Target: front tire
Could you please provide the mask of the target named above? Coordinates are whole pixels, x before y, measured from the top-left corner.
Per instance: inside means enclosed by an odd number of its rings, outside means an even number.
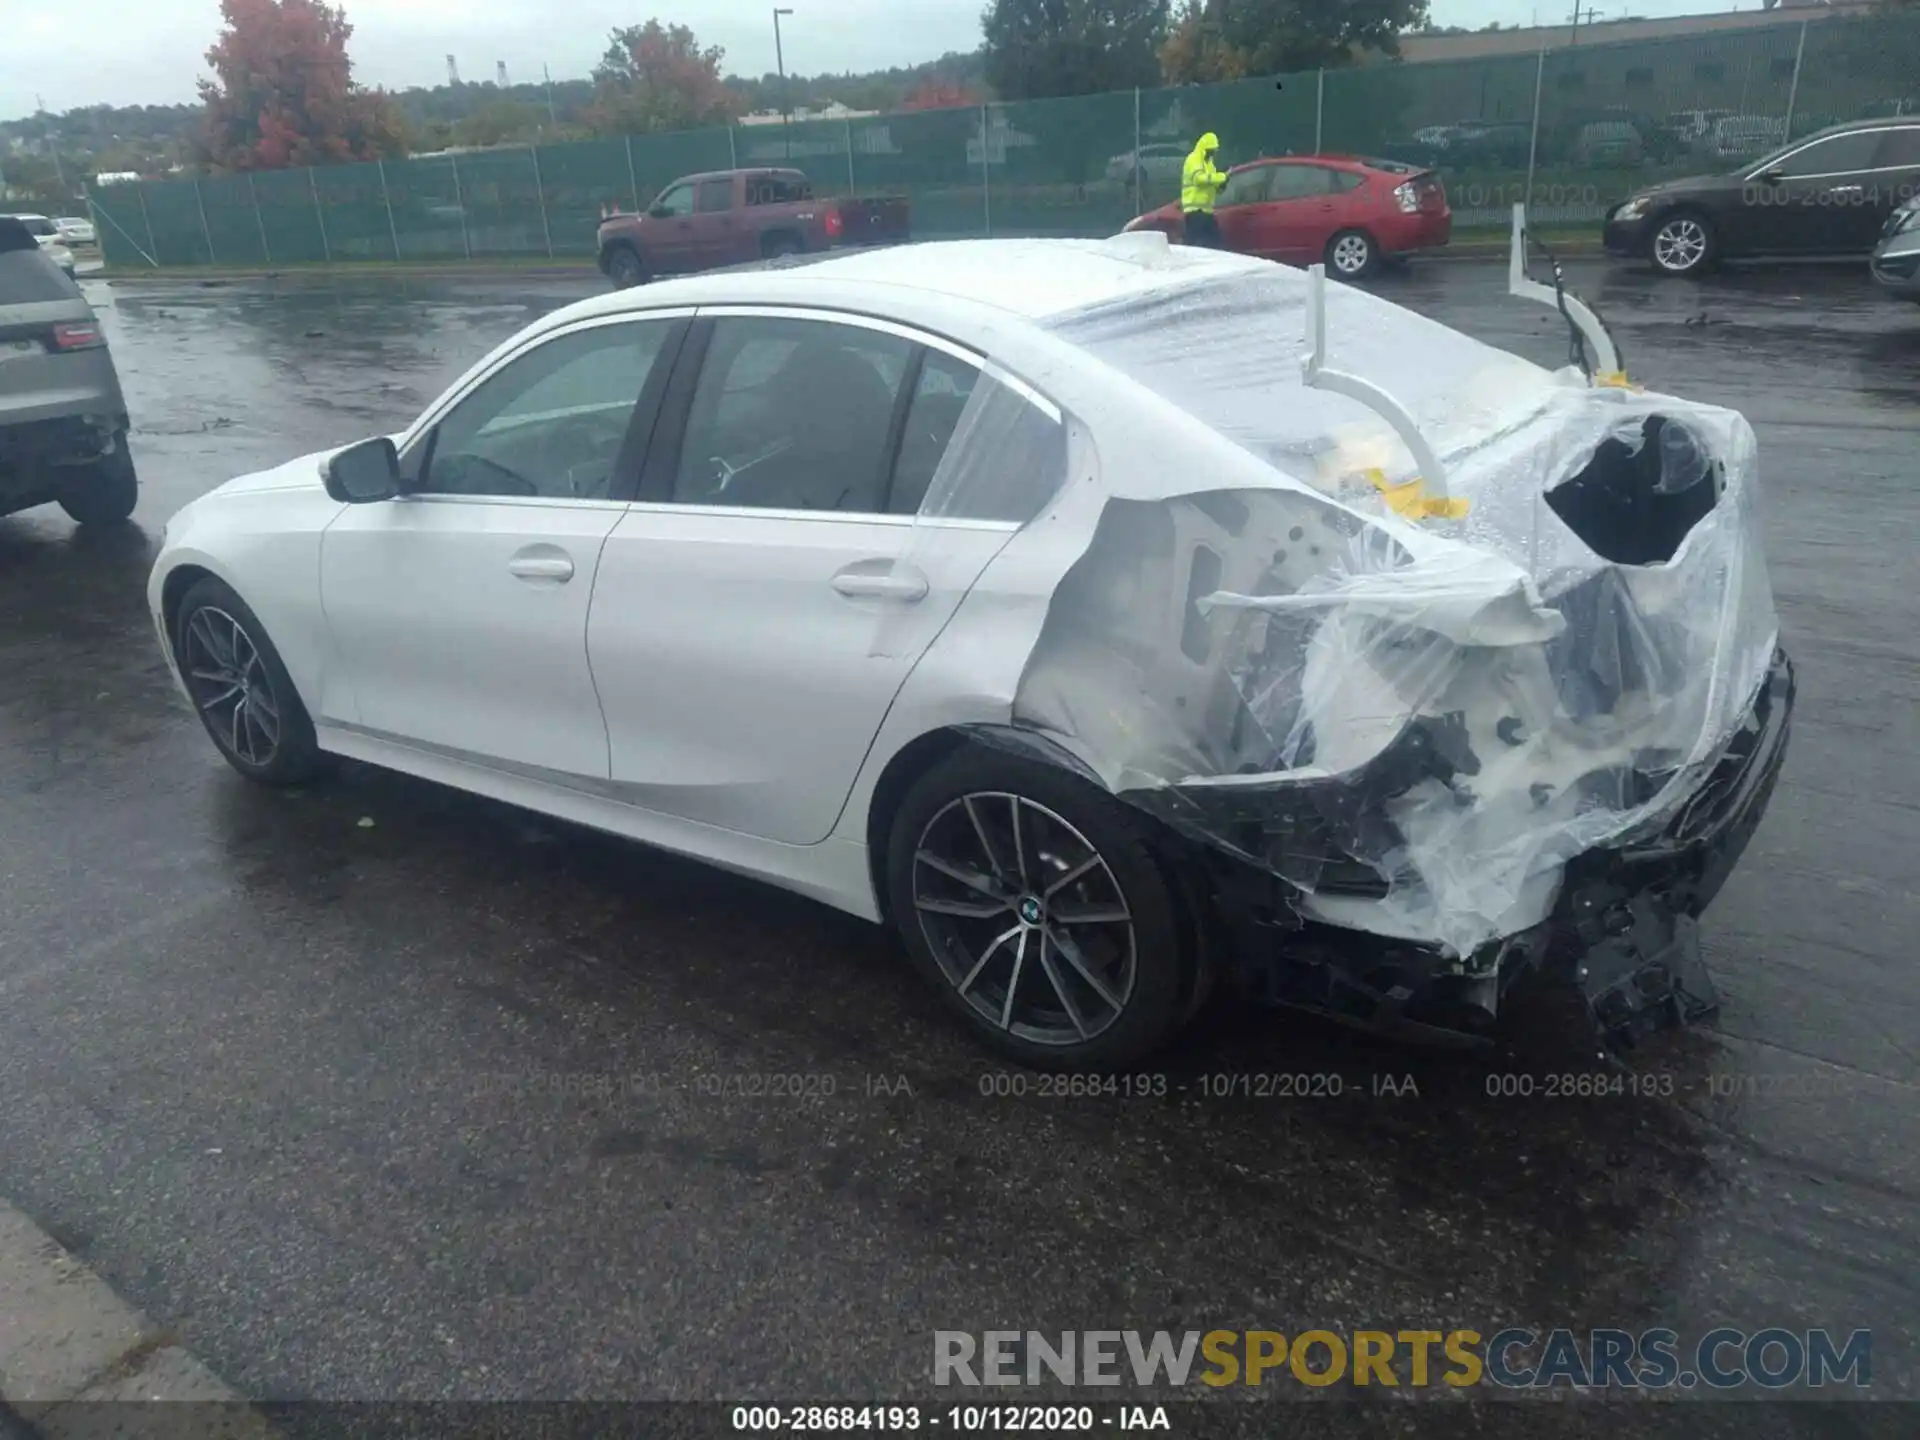
[[[124,522],[132,515],[138,500],[138,481],[125,436],[118,436],[114,452],[89,465],[75,470],[66,481],[58,498],[59,505],[75,523],[85,526],[103,526]]]
[[[923,774],[903,799],[889,837],[887,870],[891,916],[914,962],[947,1003],[989,1047],[1022,1064],[1054,1070],[1102,1070],[1131,1064],[1169,1042],[1196,1009],[1197,936],[1150,844],[1146,819],[1110,795],[1063,770],[995,751],[969,747]]]
[[[1328,271],[1341,280],[1357,280],[1372,274],[1380,263],[1378,247],[1369,235],[1360,230],[1344,230],[1335,235],[1328,243],[1325,258]]]
[[[1664,217],[1655,228],[1649,246],[1649,255],[1656,271],[1664,276],[1680,278],[1698,275],[1710,268],[1717,257],[1717,242],[1711,225],[1703,215],[1683,210]]]
[[[174,624],[174,654],[179,670],[202,721],[222,756],[245,778],[270,786],[291,787],[306,783],[328,769],[329,758],[319,750],[310,719],[284,665],[257,617],[230,587],[209,576],[193,584],[182,598]]]
[[[644,267],[637,252],[625,244],[613,248],[607,256],[606,273],[617,289],[631,288],[644,282],[645,276]]]

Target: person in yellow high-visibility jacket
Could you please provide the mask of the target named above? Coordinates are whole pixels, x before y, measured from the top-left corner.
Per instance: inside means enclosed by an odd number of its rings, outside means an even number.
[[[1182,164],[1181,203],[1184,226],[1184,239],[1186,244],[1219,248],[1222,242],[1214,210],[1217,195],[1228,179],[1227,174],[1216,167],[1214,158],[1220,145],[1217,134],[1204,133]]]

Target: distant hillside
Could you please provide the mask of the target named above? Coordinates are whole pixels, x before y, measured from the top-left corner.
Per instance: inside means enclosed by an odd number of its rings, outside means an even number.
[[[96,106],[0,121],[0,174],[15,189],[36,189],[53,185],[53,152],[56,148],[64,169],[79,174],[119,171],[160,172],[190,160],[202,113],[198,103],[166,106]],[[594,93],[590,79],[520,82],[504,88],[490,82],[410,88],[395,92],[414,150],[432,150],[455,144],[487,144],[510,140],[553,140],[583,134],[582,116]],[[978,53],[953,53],[919,65],[871,72],[788,77],[784,93],[778,76],[728,77],[727,83],[742,94],[749,110],[820,106],[832,100],[862,111],[900,109],[916,89],[933,82],[982,91],[982,64]]]

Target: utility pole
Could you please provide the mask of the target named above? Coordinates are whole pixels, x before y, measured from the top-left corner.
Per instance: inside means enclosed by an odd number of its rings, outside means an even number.
[[[1570,47],[1576,45],[1582,12],[1580,5],[1576,3],[1572,16],[1572,29],[1569,42]],[[1589,5],[1584,11],[1589,27],[1597,17],[1599,13]]]
[[[557,125],[550,68],[543,62],[543,75],[545,83],[550,128],[557,132]]]
[[[776,60],[780,83],[783,136],[787,158],[791,161],[791,136],[790,132],[791,110],[790,96],[784,65],[780,20],[783,15],[790,16],[795,12],[790,8],[775,7],[772,12],[776,43]]]

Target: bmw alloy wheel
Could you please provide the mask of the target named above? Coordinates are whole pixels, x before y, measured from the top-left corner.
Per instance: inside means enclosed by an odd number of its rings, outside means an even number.
[[[1046,806],[1009,792],[970,793],[945,805],[924,827],[914,854],[912,894],[919,923],[938,966],[961,999],[992,1026],[1031,1043],[1052,1046],[1078,1045],[1104,1032],[1124,1013],[1135,988],[1137,961],[1134,920],[1113,870],[1080,831]]]
[[[1675,274],[1686,273],[1698,267],[1707,253],[1708,239],[1704,226],[1691,216],[1678,216],[1664,222],[1654,236],[1653,247],[1655,261],[1662,269]]]
[[[205,606],[195,611],[186,625],[182,668],[190,693],[211,729],[237,759],[249,766],[261,768],[271,764],[279,748],[282,728],[281,711],[259,649],[238,620],[220,608]]]

